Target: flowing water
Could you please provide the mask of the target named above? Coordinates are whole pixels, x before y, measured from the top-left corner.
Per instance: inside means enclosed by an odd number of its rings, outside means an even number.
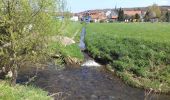
[[[147,96],[145,91],[141,89],[133,88],[125,84],[117,77],[105,70],[104,66],[96,66],[98,67],[93,66],[86,66],[86,64],[88,65],[88,60],[93,61],[86,53],[85,56],[85,62],[84,66],[79,67],[71,66],[71,65],[66,67],[65,69],[59,70],[54,65],[50,65],[44,68],[45,69],[40,69],[37,71],[33,68],[28,67],[21,70],[19,75],[18,82],[20,83],[28,81],[29,77],[30,77],[36,73],[37,76],[35,80],[32,84],[33,84],[49,92],[49,95],[52,95],[55,99],[56,100],[170,100],[170,96],[167,95],[151,94]],[[82,41],[79,43],[84,45],[80,45],[81,49],[85,49],[84,38],[85,37],[82,37]]]
[[[37,76],[33,84],[49,92],[50,94],[48,95],[53,95],[54,98],[55,96],[55,100],[144,100],[145,98],[145,94],[144,90],[135,88],[133,88],[125,84],[118,78],[112,74],[103,69],[105,68],[103,67],[79,67],[81,68],[67,67],[62,70],[57,70],[55,66],[51,65],[42,70],[38,70]],[[29,80],[27,79],[36,73],[35,68],[27,68],[29,69],[24,68],[21,72],[18,79],[18,82],[24,82]],[[146,100],[170,100],[170,96],[166,95],[152,94],[148,96]]]

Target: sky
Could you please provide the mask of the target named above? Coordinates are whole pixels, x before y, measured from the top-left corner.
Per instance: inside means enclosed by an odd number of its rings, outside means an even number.
[[[83,11],[87,10],[98,9],[111,8],[115,8],[115,6],[118,8],[123,7],[121,8],[126,7],[145,7],[151,5],[155,3],[159,5],[170,5],[170,0],[67,0],[67,5],[69,10],[71,10],[71,12],[75,12],[74,13]]]

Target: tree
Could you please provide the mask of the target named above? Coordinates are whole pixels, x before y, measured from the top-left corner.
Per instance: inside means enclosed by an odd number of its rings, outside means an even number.
[[[145,15],[144,20],[147,21],[151,21],[149,20],[157,18],[160,19],[161,18],[161,14],[162,14],[160,7],[156,4],[153,4],[153,5],[149,7]]]
[[[150,13],[151,12],[147,11],[144,17],[144,21],[146,22],[150,21]]]
[[[156,15],[156,13],[148,10],[146,13],[144,18],[146,22],[151,21],[151,19],[157,18]]]
[[[165,15],[165,20],[166,22],[170,22],[170,12],[167,11]]]
[[[124,13],[123,9],[120,8],[118,11],[118,21],[124,21]]]
[[[154,13],[156,18],[160,18],[161,16],[161,11],[160,7],[156,4],[153,4],[153,5],[149,7],[148,11],[151,13]]]
[[[45,52],[46,44],[46,38],[43,36],[53,30],[52,28],[53,24],[52,25],[53,19],[52,14],[57,12],[56,11],[58,2],[55,0],[1,0],[0,5],[0,57],[0,67],[5,67],[12,75],[11,80],[10,78],[11,85],[15,85],[16,81],[17,75],[18,70],[24,62],[28,61],[32,63],[36,63],[46,59],[43,59],[46,54]]]
[[[135,16],[135,18],[138,22],[140,19],[140,15],[136,13]]]

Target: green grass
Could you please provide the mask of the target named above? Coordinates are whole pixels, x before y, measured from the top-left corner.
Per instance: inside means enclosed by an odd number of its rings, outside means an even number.
[[[79,44],[80,36],[82,25],[80,23],[76,22],[67,22],[66,24],[65,22],[64,28],[63,26],[59,32],[61,33],[50,35],[51,37],[60,36],[65,37],[65,36],[73,39],[76,43],[74,44],[69,45],[65,46],[56,41],[53,41],[49,42],[48,49],[48,51],[52,54],[57,54],[62,55],[62,57],[66,58],[70,57],[68,58],[72,58],[76,59],[81,62],[82,60],[83,62],[83,57],[84,59],[83,55],[80,50],[78,44]],[[61,64],[63,62],[62,59],[64,58],[61,58],[57,60],[60,60]]]
[[[92,34],[112,34],[112,36],[117,37],[122,37],[120,38],[126,37],[138,39],[142,39],[150,41],[163,42],[170,42],[170,38],[169,40],[170,34],[170,23],[112,23],[105,23],[101,24],[92,24],[88,25],[88,32],[90,32]]]
[[[63,45],[56,42],[54,42],[50,44],[49,47],[49,51],[54,54],[60,54],[64,57],[69,57],[76,58],[80,61],[83,61],[84,56],[83,55],[80,50],[78,44],[74,44],[66,46],[63,46]]]
[[[23,86],[17,85],[14,87],[8,86],[10,85],[5,84],[5,82],[0,82],[0,100],[53,100],[51,97],[47,96],[48,93],[40,89],[34,87],[28,86]]]
[[[170,24],[168,23],[116,23],[108,24],[105,23],[101,24],[89,24],[87,28],[86,44],[88,49],[91,53],[93,57],[99,59],[104,60],[111,65],[113,69],[115,69],[118,75],[127,83],[134,86],[145,88],[153,88],[154,90],[161,91],[165,92],[170,91],[170,51]]]

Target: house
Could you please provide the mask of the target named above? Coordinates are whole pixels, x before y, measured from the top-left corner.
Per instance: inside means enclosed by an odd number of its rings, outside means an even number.
[[[107,20],[107,18],[104,11],[100,10],[89,10],[91,11],[87,11],[81,12],[77,14],[79,18],[80,22],[85,15],[86,14],[88,13],[92,22],[98,22]]]
[[[137,13],[139,15],[141,20],[142,20],[144,16],[143,12],[144,13],[143,11],[139,10],[124,10],[125,20],[125,22],[127,22],[131,21],[136,22],[138,20],[134,19],[134,17]]]
[[[79,21],[82,17],[83,19],[84,14],[89,13],[89,17],[90,16],[92,21],[95,22],[104,22],[102,21],[106,22],[110,22],[117,21],[118,19],[118,10],[116,9],[105,9],[101,10],[92,10],[81,12],[77,14],[79,17]],[[131,17],[134,16],[137,14],[140,16],[141,22],[142,20],[143,19],[145,14],[144,11],[140,10],[128,9],[124,9],[125,19],[126,20],[129,22],[131,19],[131,22],[133,18]]]
[[[100,11],[91,11],[90,13],[89,11],[89,16],[90,14],[91,18],[94,22],[98,22],[102,20],[106,20],[107,18],[104,12]]]
[[[73,16],[69,19],[72,21],[79,21],[79,17],[77,16]]]
[[[110,10],[112,11],[107,11],[106,14],[108,21],[109,22],[117,21],[118,17],[118,11],[116,10]]]
[[[140,10],[134,11],[136,10],[126,10],[125,9],[124,14],[130,16],[135,16],[136,14],[141,15],[142,15],[142,11]]]

